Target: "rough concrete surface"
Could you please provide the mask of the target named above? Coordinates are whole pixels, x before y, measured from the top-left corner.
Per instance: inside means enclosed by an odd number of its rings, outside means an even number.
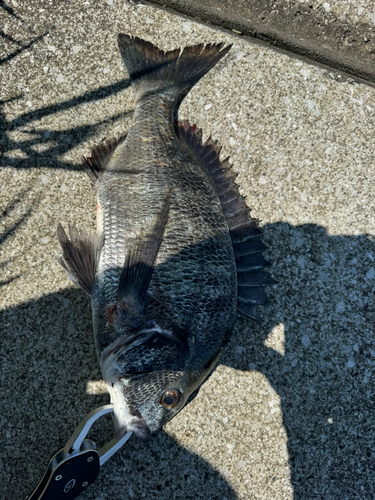
[[[250,41],[212,29],[151,7],[120,2],[64,2],[33,0],[11,4],[12,12],[1,9],[2,25],[7,27],[1,52],[3,80],[1,92],[2,146],[0,243],[1,247],[1,403],[0,498],[25,500],[40,479],[52,454],[64,445],[83,415],[109,400],[102,383],[95,354],[88,297],[71,285],[55,261],[57,223],[76,222],[78,226],[95,227],[95,194],[79,165],[79,158],[93,144],[129,128],[134,108],[134,98],[115,43],[118,31],[144,37],[166,50],[200,41],[234,43],[231,53],[197,84],[181,106],[180,116],[198,124],[224,146],[223,157],[230,153],[241,189],[255,217],[261,218],[271,274],[279,283],[269,290],[270,305],[262,309],[260,322],[238,321],[230,343],[215,372],[202,387],[195,399],[146,445],[134,438],[102,468],[98,480],[82,495],[82,499],[182,499],[346,500],[375,498],[374,422],[375,308],[374,128],[375,89],[361,84],[337,81],[335,74]],[[92,434],[99,444],[111,438],[111,422],[98,423]]]
[[[301,0],[204,0],[147,0],[155,4],[168,8],[204,22],[263,40],[281,48],[306,57],[310,59],[375,83],[375,18],[374,3],[370,0],[341,0],[337,1]]]

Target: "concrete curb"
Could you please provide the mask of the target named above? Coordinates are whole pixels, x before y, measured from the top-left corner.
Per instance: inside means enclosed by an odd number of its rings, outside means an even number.
[[[256,0],[207,0],[203,2],[196,0],[149,0],[149,2],[185,15],[208,24],[268,42],[279,48],[289,51],[371,83],[375,83],[375,46],[374,27],[368,1],[351,4],[350,0],[332,5],[316,1],[304,3],[299,0],[264,0],[260,2]]]

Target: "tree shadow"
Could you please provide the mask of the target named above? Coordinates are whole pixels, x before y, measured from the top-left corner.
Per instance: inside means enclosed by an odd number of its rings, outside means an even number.
[[[27,188],[23,188],[14,198],[11,202],[4,206],[0,203],[0,224],[5,228],[0,233],[0,247],[10,238],[14,236],[16,232],[22,225],[26,223],[39,202],[39,198],[36,198],[29,203],[27,207],[23,207],[24,202],[29,190]],[[17,275],[5,280],[0,279],[0,288],[12,282],[21,276]],[[0,272],[11,262],[8,260],[0,261]],[[15,217],[13,213],[21,205],[21,214]],[[8,218],[12,221],[8,225]]]
[[[19,22],[28,29],[28,30],[33,31],[31,27],[27,24],[27,22],[22,19],[6,2],[2,1],[0,1],[0,8],[13,18]]]
[[[20,169],[25,169],[42,167],[73,170],[82,168],[58,158],[65,154],[94,135],[100,127],[107,123],[112,123],[121,118],[132,115],[133,110],[122,112],[93,124],[74,126],[62,131],[44,128],[33,123],[43,118],[85,103],[101,100],[120,92],[129,87],[131,81],[127,78],[112,84],[103,86],[93,91],[86,92],[79,96],[23,114],[9,121],[0,107],[0,129],[3,135],[0,140],[1,150],[0,165]],[[17,131],[30,136],[23,139],[13,140],[8,133]],[[13,150],[21,150],[23,158],[14,158],[6,156]],[[18,100],[23,97],[19,95],[5,101],[0,101],[0,106],[14,100]]]
[[[4,64],[10,61],[18,55],[26,50],[30,48],[41,39],[46,36],[48,32],[46,32],[43,34],[38,36],[29,42],[22,45],[14,51],[6,56],[6,57],[0,59],[0,65]],[[1,37],[8,40],[18,44],[20,44],[14,40],[10,37],[3,33],[1,33]]]
[[[49,32],[46,32],[35,37],[29,41],[21,41],[14,38],[4,31],[0,29],[0,38],[1,38],[12,45],[16,45],[17,46],[16,50],[12,51],[4,57],[0,58],[0,66],[10,61],[16,57],[23,52],[27,50],[40,40],[46,36]],[[34,30],[30,27],[26,21],[25,21],[8,5],[2,1],[0,3],[0,8],[18,24],[18,27],[22,26],[24,28],[29,32],[35,34]],[[29,33],[26,37],[28,38]]]
[[[114,83],[102,86],[92,91],[88,91],[78,96],[31,111],[25,112],[14,118],[8,120],[3,108],[7,103],[23,99],[22,94],[0,101],[0,166],[4,166],[19,169],[25,169],[43,167],[72,170],[77,170],[76,166],[59,158],[94,135],[105,123],[112,123],[133,113],[132,110],[118,113],[106,119],[85,125],[73,125],[64,131],[59,129],[53,130],[44,127],[37,123],[44,118],[80,105],[99,101],[115,95],[131,86],[129,78],[125,78]],[[32,40],[28,40],[30,33],[26,35],[26,41],[21,41],[0,30],[0,37],[11,45],[16,45],[16,49],[11,51],[0,59],[0,65],[6,64],[23,52],[30,49],[48,34],[48,32],[35,36]],[[9,6],[4,2],[0,2],[0,6],[12,19],[29,32],[35,33],[31,27]],[[16,150],[22,153],[13,158],[12,153]],[[11,139],[15,134],[18,139]]]

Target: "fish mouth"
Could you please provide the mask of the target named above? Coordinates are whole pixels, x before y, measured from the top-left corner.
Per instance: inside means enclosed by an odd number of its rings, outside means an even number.
[[[127,402],[121,382],[117,380],[116,383],[107,383],[107,387],[111,397],[111,402],[113,405],[113,410],[112,417],[113,421],[115,438],[118,439],[122,438],[127,432],[133,432],[136,436],[145,441],[147,441],[151,435],[151,431],[145,420],[139,411]]]
[[[140,419],[123,426],[117,430],[115,428],[115,438],[120,439],[128,432],[133,432],[137,437],[146,442],[150,439],[151,435],[151,430],[143,419]]]

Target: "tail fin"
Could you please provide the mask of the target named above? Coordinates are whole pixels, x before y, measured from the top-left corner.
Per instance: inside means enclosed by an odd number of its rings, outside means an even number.
[[[174,88],[176,101],[181,102],[192,87],[219,61],[228,53],[232,45],[223,48],[224,43],[207,45],[201,44],[184,48],[181,53],[179,49],[167,52],[162,51],[149,42],[123,34],[118,34],[118,43],[122,58],[130,77],[137,99],[148,93],[162,92]]]

